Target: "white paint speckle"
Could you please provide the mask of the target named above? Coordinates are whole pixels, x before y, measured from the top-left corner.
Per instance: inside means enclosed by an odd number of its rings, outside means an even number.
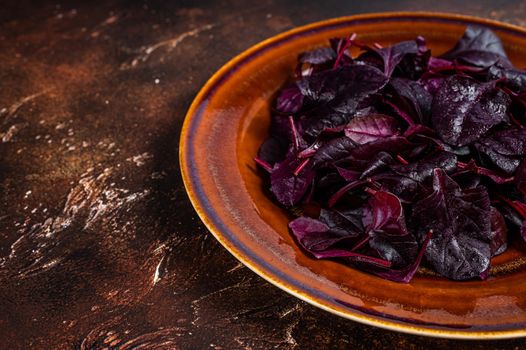
[[[155,180],[164,178],[167,175],[166,172],[162,171],[160,172],[155,172],[150,175],[151,179],[155,179]]]
[[[164,259],[161,259],[156,267],[154,274],[152,284],[153,282],[153,286],[154,285],[161,279],[159,271],[162,263]]]
[[[144,165],[146,162],[148,160],[154,157],[150,154],[151,153],[145,152],[143,153],[126,159],[127,161],[135,163],[135,165],[139,167]]]

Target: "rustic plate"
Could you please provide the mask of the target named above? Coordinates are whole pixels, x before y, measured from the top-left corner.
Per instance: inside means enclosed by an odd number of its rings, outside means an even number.
[[[265,279],[295,296],[323,309],[352,320],[393,330],[439,337],[484,339],[526,336],[526,273],[525,262],[526,250],[522,247],[515,247],[493,261],[492,277],[485,281],[454,282],[420,271],[410,284],[394,283],[359,271],[332,261],[314,260],[298,249],[287,229],[288,216],[265,195],[253,158],[266,135],[269,124],[269,107],[275,93],[291,74],[299,52],[327,44],[327,38],[347,35],[355,31],[362,40],[387,44],[424,35],[435,55],[454,45],[468,24],[485,25],[494,30],[502,39],[511,60],[519,67],[526,67],[526,29],[483,19],[447,14],[419,13],[384,13],[355,16],[319,22],[280,34],[253,47],[231,60],[207,82],[188,111],[181,136],[180,155],[183,179],[191,201],[206,226],[235,257]]]

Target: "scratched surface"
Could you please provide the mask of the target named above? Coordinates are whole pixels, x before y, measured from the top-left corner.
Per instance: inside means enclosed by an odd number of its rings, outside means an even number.
[[[525,341],[459,342],[398,334],[344,320],[303,303],[262,280],[230,256],[203,227],[185,195],[178,168],[178,139],[185,111],[206,79],[231,57],[264,38],[302,24],[339,15],[390,10],[425,10],[452,11],[498,19],[517,24],[526,24],[526,3],[514,1],[285,1],[259,0],[126,2],[109,0],[94,6],[91,1],[44,2],[4,1],[0,13],[0,349],[233,349],[427,349],[520,349]]]

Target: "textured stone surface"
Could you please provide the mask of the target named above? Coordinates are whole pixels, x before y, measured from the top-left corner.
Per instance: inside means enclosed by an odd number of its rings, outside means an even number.
[[[310,306],[273,287],[233,259],[204,228],[187,200],[178,169],[178,137],[186,109],[207,78],[231,57],[264,38],[305,23],[341,15],[390,10],[420,10],[453,11],[526,25],[526,4],[514,1],[285,1],[181,1],[131,2],[108,0],[97,6],[90,1],[34,2],[23,0],[2,3],[0,22],[0,349],[350,349],[452,349],[520,349],[525,341],[463,342],[433,339],[390,332],[344,320]]]

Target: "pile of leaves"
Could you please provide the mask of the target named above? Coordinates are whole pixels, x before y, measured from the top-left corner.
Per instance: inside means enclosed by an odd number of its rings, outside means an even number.
[[[336,258],[340,261],[393,281],[409,282],[422,263],[444,276],[456,280],[488,277],[492,257],[507,250],[508,235],[526,236],[526,72],[512,66],[498,37],[489,28],[469,27],[452,49],[437,57],[432,56],[423,37],[385,47],[378,44],[366,45],[352,35],[347,38],[330,40],[330,46],[303,53],[299,57],[293,81],[278,93],[273,111],[269,137],[260,148],[255,162],[268,174],[269,189],[275,199],[293,213],[303,214],[289,223],[292,234],[303,249],[318,259]],[[352,57],[350,48],[358,48],[360,53]]]

